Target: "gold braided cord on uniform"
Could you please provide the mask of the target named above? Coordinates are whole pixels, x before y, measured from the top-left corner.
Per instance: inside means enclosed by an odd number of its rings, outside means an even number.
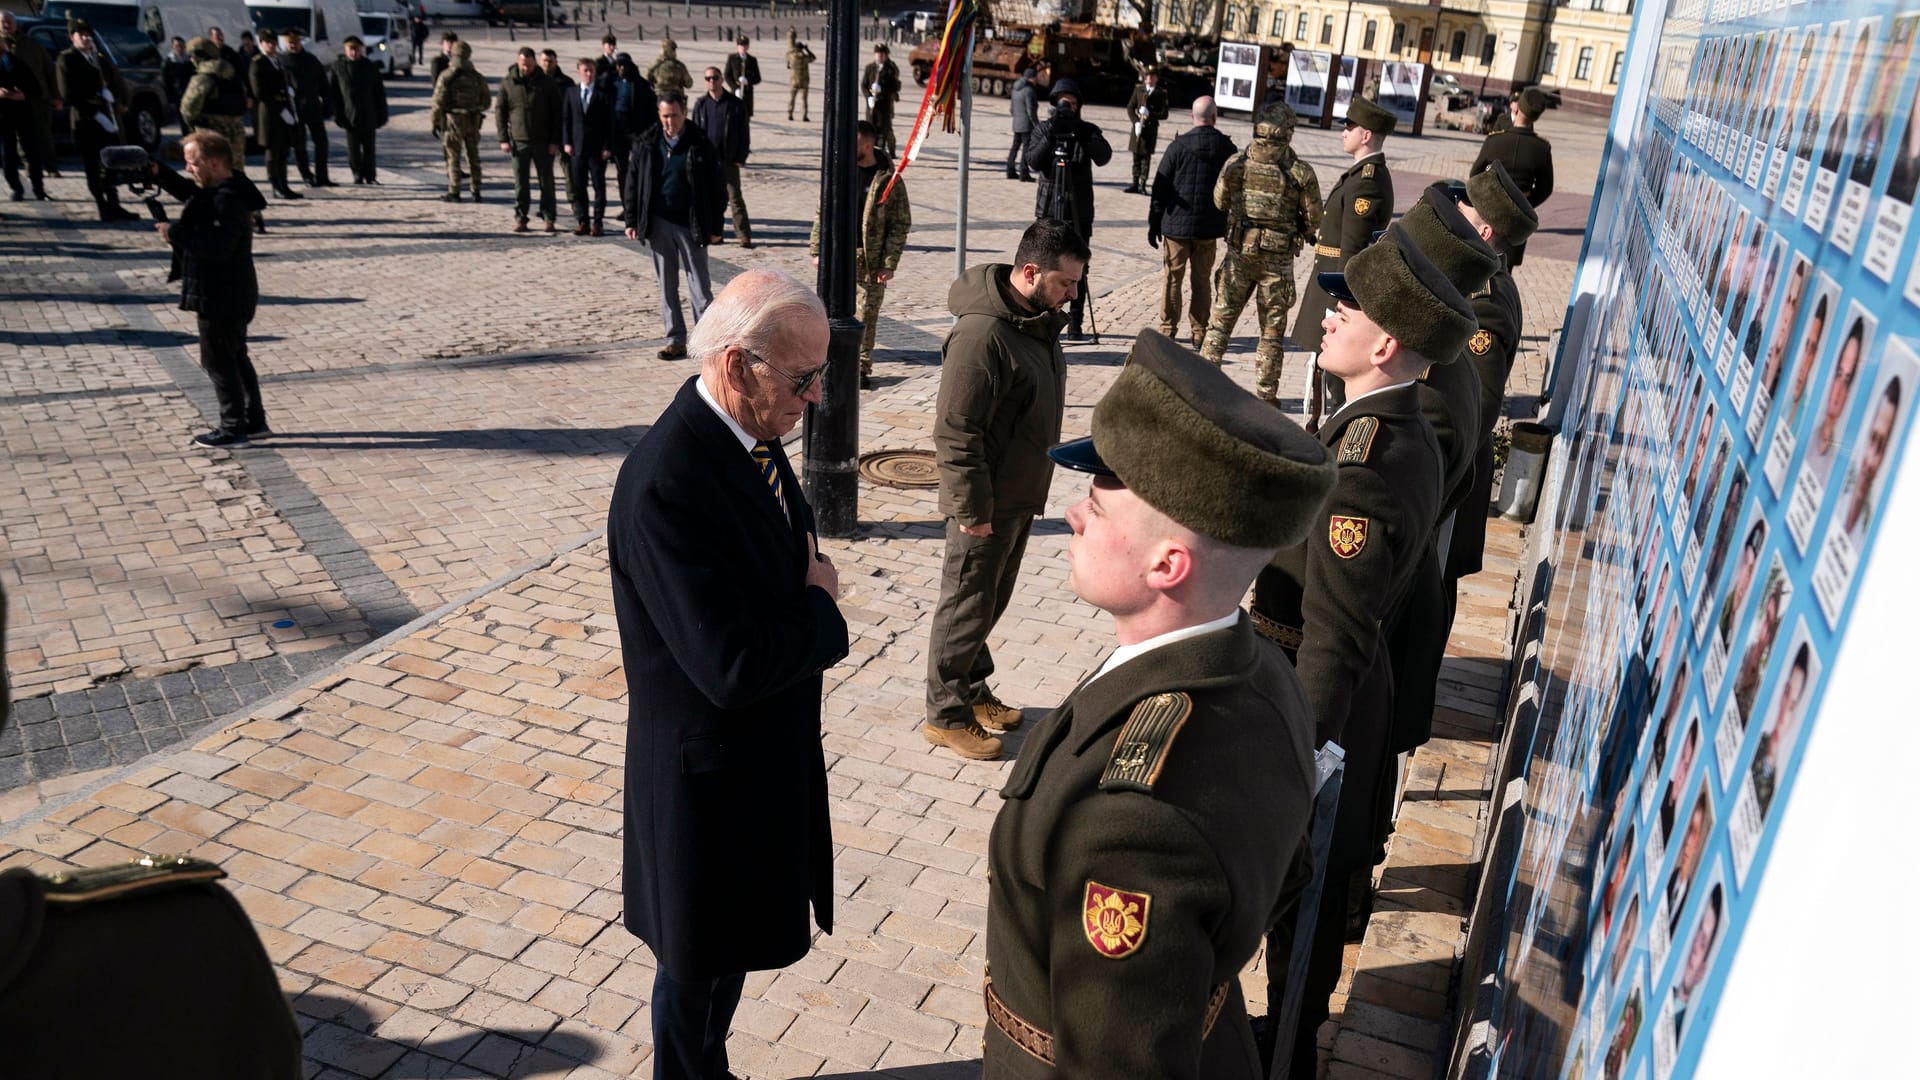
[[[989,976],[983,981],[983,993],[988,1017],[991,1023],[1016,1046],[1049,1067],[1054,1067],[1053,1037],[1050,1033],[1027,1021],[1008,1007],[998,995]],[[1210,995],[1203,1022],[1202,1041],[1209,1037],[1228,999],[1231,980],[1217,985]]]

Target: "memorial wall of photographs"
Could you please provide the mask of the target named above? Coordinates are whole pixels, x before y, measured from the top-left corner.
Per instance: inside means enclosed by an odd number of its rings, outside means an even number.
[[[1526,753],[1526,822],[1509,891],[1491,1055],[1494,1075],[1651,1080],[1691,1076],[1755,896],[1766,884],[1768,854],[1844,635],[1864,564],[1873,557],[1883,498],[1903,460],[1920,380],[1920,287],[1912,206],[1920,183],[1920,68],[1913,61],[1920,2],[1693,1],[1641,9],[1633,33],[1649,107],[1615,112],[1607,177],[1632,189],[1599,200],[1583,263],[1600,269],[1582,355],[1560,358],[1578,372],[1555,453],[1562,501],[1539,515],[1548,535],[1549,612],[1540,645],[1540,719]]]

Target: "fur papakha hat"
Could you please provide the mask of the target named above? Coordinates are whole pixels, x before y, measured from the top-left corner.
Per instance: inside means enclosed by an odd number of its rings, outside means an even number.
[[[1522,244],[1538,229],[1538,217],[1531,203],[1515,182],[1503,164],[1497,161],[1466,181],[1468,201],[1483,220],[1493,227],[1502,241],[1510,247]]]
[[[1357,95],[1350,99],[1346,120],[1354,125],[1384,135],[1393,133],[1397,125],[1397,118],[1372,100]]]
[[[1407,211],[1396,224],[1462,295],[1470,297],[1484,288],[1500,265],[1499,256],[1460,212],[1447,184],[1434,184],[1424,191],[1415,206]]]
[[[1115,477],[1154,508],[1188,529],[1231,545],[1255,549],[1278,549],[1301,542],[1314,526],[1335,478],[1335,466],[1322,444],[1274,407],[1255,398],[1216,367],[1155,330],[1141,331],[1118,378],[1094,409],[1091,437],[1062,444],[1049,452],[1054,461],[1074,470]]]
[[[1528,87],[1519,93],[1515,100],[1522,114],[1529,122],[1537,120],[1546,110],[1549,104],[1549,96],[1537,87]]]
[[[1418,248],[1394,243],[1375,243],[1348,259],[1344,273],[1321,273],[1317,280],[1329,295],[1359,308],[1380,329],[1433,364],[1453,361],[1477,327],[1477,320],[1468,301]]]

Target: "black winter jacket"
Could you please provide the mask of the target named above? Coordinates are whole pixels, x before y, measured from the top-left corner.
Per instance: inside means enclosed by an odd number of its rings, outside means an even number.
[[[1056,123],[1050,118],[1037,124],[1030,135],[1025,154],[1026,165],[1037,175],[1036,217],[1056,217],[1070,222],[1083,237],[1090,236],[1095,215],[1092,169],[1107,165],[1112,157],[1112,148],[1099,128],[1078,118],[1072,122],[1079,145],[1074,152],[1078,160],[1059,166],[1055,162]],[[1056,174],[1063,168],[1071,175],[1072,214],[1065,211],[1064,201],[1057,207],[1055,201]]]
[[[247,176],[236,173],[212,188],[203,188],[163,164],[157,163],[157,185],[186,204],[168,232],[174,256],[168,280],[182,283],[181,309],[214,319],[248,321],[254,317],[259,293],[251,249],[253,213],[264,209],[267,202]]]
[[[750,153],[750,124],[746,105],[740,98],[729,93],[723,93],[718,99],[703,94],[695,104],[691,118],[714,148],[721,163],[744,164]]]
[[[1196,126],[1172,140],[1158,167],[1152,184],[1148,231],[1183,240],[1218,239],[1227,235],[1228,214],[1216,206],[1213,197],[1216,181],[1230,157],[1238,150],[1232,139],[1211,126]]]
[[[716,153],[699,126],[689,123],[683,129],[676,148],[676,156],[685,156],[692,199],[690,230],[697,245],[706,246],[709,238],[721,235],[724,227],[725,189],[720,178]],[[661,183],[664,166],[660,152],[664,129],[657,124],[634,138],[625,185],[622,195],[625,208],[622,219],[626,226],[635,229],[643,241],[647,236],[650,217],[654,215],[653,201]]]

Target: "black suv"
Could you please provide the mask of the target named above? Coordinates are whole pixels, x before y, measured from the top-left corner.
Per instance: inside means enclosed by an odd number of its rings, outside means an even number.
[[[177,119],[177,109],[167,101],[162,72],[163,54],[139,29],[98,27],[95,33],[96,43],[121,72],[130,95],[123,121],[123,135],[151,152],[158,151],[164,130]],[[55,57],[72,46],[65,20],[22,16],[18,18],[20,32],[29,36]],[[59,146],[70,144],[72,126],[64,100],[54,114],[54,137]],[[57,94],[57,87],[48,87],[50,93]]]

